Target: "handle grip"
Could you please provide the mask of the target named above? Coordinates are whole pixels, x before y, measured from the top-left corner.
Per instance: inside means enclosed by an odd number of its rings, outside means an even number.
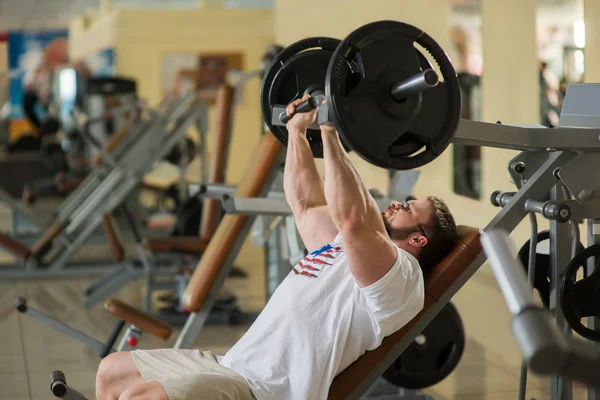
[[[54,395],[59,398],[64,396],[67,392],[67,388],[66,379],[64,373],[58,370],[56,370],[51,373],[51,390]]]
[[[493,206],[500,207],[505,207],[512,199],[516,192],[505,192],[497,190],[493,192],[490,198],[491,203]]]
[[[310,97],[305,101],[299,104],[295,108],[295,113],[289,116],[284,112],[280,114],[280,120],[282,123],[286,123],[293,118],[296,113],[302,113],[309,112],[316,108],[320,105],[320,101],[315,97]]]

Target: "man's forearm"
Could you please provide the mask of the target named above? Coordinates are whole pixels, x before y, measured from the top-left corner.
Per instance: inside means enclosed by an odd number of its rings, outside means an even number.
[[[379,211],[362,178],[346,151],[343,147],[336,132],[330,133],[322,133],[324,151],[325,171],[325,197],[332,217],[337,227],[340,231],[357,226],[368,224]]]
[[[324,189],[324,184],[318,172],[311,149],[305,135],[297,132],[289,132],[289,137],[286,156],[286,162],[284,172],[284,189],[287,201],[294,211],[298,210],[302,211],[312,207],[322,206],[326,204]]]

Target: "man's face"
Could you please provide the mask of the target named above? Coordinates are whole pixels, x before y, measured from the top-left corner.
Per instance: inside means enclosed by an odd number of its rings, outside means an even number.
[[[419,236],[423,236],[427,237],[426,227],[434,210],[432,203],[428,200],[412,200],[408,202],[402,203],[394,201],[382,212],[383,219],[386,229],[392,240],[403,240],[408,239],[413,234]]]

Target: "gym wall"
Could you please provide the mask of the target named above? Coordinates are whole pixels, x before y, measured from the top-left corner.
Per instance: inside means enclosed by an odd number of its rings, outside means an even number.
[[[118,38],[118,21],[119,14],[113,13],[97,18],[92,24],[86,16],[76,17],[69,25],[69,54],[72,59],[79,60],[96,53],[104,49],[115,47],[119,41]]]
[[[596,82],[600,82],[600,68],[596,67],[600,64],[600,24],[597,22],[600,21],[600,2],[593,0],[584,0],[584,11],[586,32],[585,55],[585,65],[589,67],[585,71],[584,78],[585,82],[589,83]]]
[[[137,79],[139,95],[151,105],[158,104],[162,96],[161,80],[163,57],[170,53],[241,53],[243,72],[259,69],[260,59],[266,48],[274,42],[272,10],[232,10],[208,8],[195,10],[120,10],[99,18],[91,27],[82,32],[80,23],[74,23],[71,35],[71,47],[74,57],[80,58],[104,48],[111,47],[115,49],[116,74]],[[260,136],[262,117],[258,100],[260,83],[256,77],[244,87],[241,104],[235,108],[234,126],[226,180],[227,184],[238,184],[250,161],[251,151],[256,145]],[[259,310],[264,306],[265,298],[264,256],[262,248],[256,248],[247,240],[235,264],[248,271],[248,279],[230,284],[241,285],[235,289],[242,302],[244,310]],[[214,112],[211,109],[207,139],[209,151],[212,143],[210,128],[215,126]],[[195,170],[192,175],[200,175]]]

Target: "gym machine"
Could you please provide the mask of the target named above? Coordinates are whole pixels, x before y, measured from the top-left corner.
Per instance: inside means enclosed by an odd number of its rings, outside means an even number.
[[[553,320],[553,315],[547,308],[539,306],[534,299],[531,286],[526,277],[523,266],[515,255],[511,248],[511,243],[506,232],[499,230],[491,230],[484,233],[481,240],[485,251],[490,260],[493,271],[513,317],[511,327],[515,339],[524,356],[526,364],[535,372],[541,375],[560,375],[569,378],[587,385],[591,388],[600,389],[600,348],[572,337],[559,329]],[[565,279],[572,280],[573,276],[565,275]],[[593,391],[588,398],[594,398]]]
[[[563,276],[574,277],[563,273],[570,262],[571,238],[568,221],[587,218],[590,229],[588,246],[596,243],[600,182],[594,175],[583,175],[580,171],[593,170],[599,159],[593,154],[600,151],[600,114],[594,105],[600,103],[600,85],[571,85],[567,92],[558,127],[535,125],[513,125],[460,120],[461,100],[458,78],[447,55],[432,38],[418,28],[397,21],[379,21],[360,27],[341,41],[327,38],[308,39],[289,46],[280,53],[264,76],[261,92],[261,103],[265,120],[278,140],[287,144],[285,105],[309,92],[313,99],[295,109],[300,112],[318,108],[316,119],[306,134],[315,158],[323,155],[319,124],[330,124],[335,127],[344,146],[369,162],[387,169],[407,170],[422,166],[438,157],[452,143],[508,149],[522,151],[508,164],[509,174],[518,189],[482,231],[487,232],[498,230],[510,232],[525,218],[533,212],[550,219],[551,288],[550,309],[556,319],[552,323],[559,332],[566,329],[565,317],[569,312],[578,318],[589,317],[587,329],[597,331],[598,301],[577,301],[582,299],[593,300],[598,288],[594,262],[588,260],[586,285],[569,285],[578,292],[557,289]],[[484,253],[473,252],[469,257],[471,263],[451,271],[452,277],[425,289],[436,293],[436,298],[425,305],[423,311],[401,331],[390,336],[383,356],[379,353],[376,364],[361,357],[354,363],[369,369],[345,382],[344,399],[359,399],[370,389],[447,305],[451,299],[487,259]],[[570,399],[572,391],[570,376],[559,374],[561,359],[547,359],[545,369],[551,375],[550,399]],[[197,334],[206,317],[205,308],[214,300],[214,286],[200,312],[191,315],[175,348],[190,348],[194,342],[188,339]],[[443,79],[434,78],[432,64],[424,54],[430,55]],[[214,281],[215,288],[221,284],[226,273],[225,268]],[[589,386],[588,400],[598,399],[594,386]],[[535,355],[536,345],[526,342]],[[586,376],[582,373],[575,372],[578,379]],[[336,386],[338,375],[331,386]]]
[[[53,80],[53,90],[57,111],[61,117],[62,137],[58,156],[66,170],[56,170],[51,166],[47,167],[48,171],[53,171],[52,176],[36,179],[23,184],[19,181],[10,185],[6,190],[0,188],[0,201],[10,207],[12,220],[10,236],[18,240],[30,242],[41,233],[40,229],[48,223],[47,218],[42,216],[40,211],[30,207],[39,195],[52,191],[59,194],[67,195],[83,181],[89,169],[95,167],[99,158],[94,156],[93,144],[86,142],[86,134],[79,134],[82,129],[89,129],[94,137],[106,146],[107,150],[112,151],[117,144],[125,142],[122,137],[127,134],[126,122],[130,127],[134,125],[138,108],[143,108],[143,104],[136,97],[135,81],[118,78],[90,78],[84,79],[78,76],[73,68],[63,68],[57,74],[57,78]],[[19,151],[15,166],[6,168],[29,171],[40,161],[39,155]],[[82,112],[89,121],[82,127],[78,120]],[[51,163],[53,157],[45,156],[41,159],[41,163]],[[83,150],[77,157],[73,148]],[[16,200],[20,194],[22,201]],[[73,141],[78,144],[73,147]]]
[[[195,95],[191,94],[172,101],[170,100],[156,112],[148,109],[149,117],[141,121],[127,136],[131,139],[111,153],[105,152],[101,145],[97,145],[102,157],[102,166],[94,170],[61,205],[54,215],[50,226],[31,248],[19,243],[4,234],[1,238],[2,245],[19,257],[24,268],[4,268],[0,274],[0,278],[33,277],[97,273],[98,270],[91,272],[89,267],[78,271],[74,266],[67,264],[72,255],[84,244],[102,223],[105,216],[110,216],[115,209],[124,204],[137,187],[144,174],[151,170],[155,162],[160,159],[181,140],[186,130],[194,121],[201,130],[206,122],[206,105],[198,100]],[[93,138],[88,137],[92,143]]]
[[[62,68],[54,80],[54,95],[60,123],[60,137],[52,140],[59,140],[62,151],[56,156],[65,158],[64,165],[55,172],[53,177],[27,182],[24,186],[22,198],[24,202],[31,205],[40,193],[53,189],[60,194],[68,194],[76,188],[90,171],[99,157],[97,145],[105,146],[110,138],[127,130],[127,126],[133,125],[138,116],[139,101],[137,97],[135,81],[118,77],[104,78],[81,78],[73,68]],[[83,118],[87,120],[85,125],[80,124],[78,120]],[[93,142],[87,138],[94,138]]]
[[[223,213],[219,200],[221,191],[232,194],[236,188],[224,184],[227,166],[232,128],[235,116],[235,108],[241,100],[246,84],[256,77],[262,77],[266,69],[282,47],[277,45],[269,46],[261,58],[261,65],[259,69],[242,74],[235,82],[231,94],[224,88],[217,96],[218,116],[215,131],[214,149],[211,153],[213,157],[209,168],[206,157],[202,157],[201,182],[187,185],[187,198],[177,211],[175,225],[171,235],[174,239],[180,237],[184,241],[198,237],[200,241],[209,241]],[[188,251],[181,249],[174,251],[154,251],[151,244],[149,248],[153,253],[153,257],[163,263],[172,263],[179,266],[181,273],[176,275],[171,279],[149,279],[147,285],[148,290],[170,290],[170,292],[159,297],[158,317],[175,325],[185,323],[188,314],[181,305],[181,297],[193,271],[202,254],[200,245],[196,251]],[[234,324],[240,321],[252,320],[257,316],[252,313],[243,313],[236,304],[236,296],[223,289],[211,313],[210,322]],[[228,278],[243,279],[248,276],[244,270],[234,266]],[[259,216],[255,225],[261,221]]]

